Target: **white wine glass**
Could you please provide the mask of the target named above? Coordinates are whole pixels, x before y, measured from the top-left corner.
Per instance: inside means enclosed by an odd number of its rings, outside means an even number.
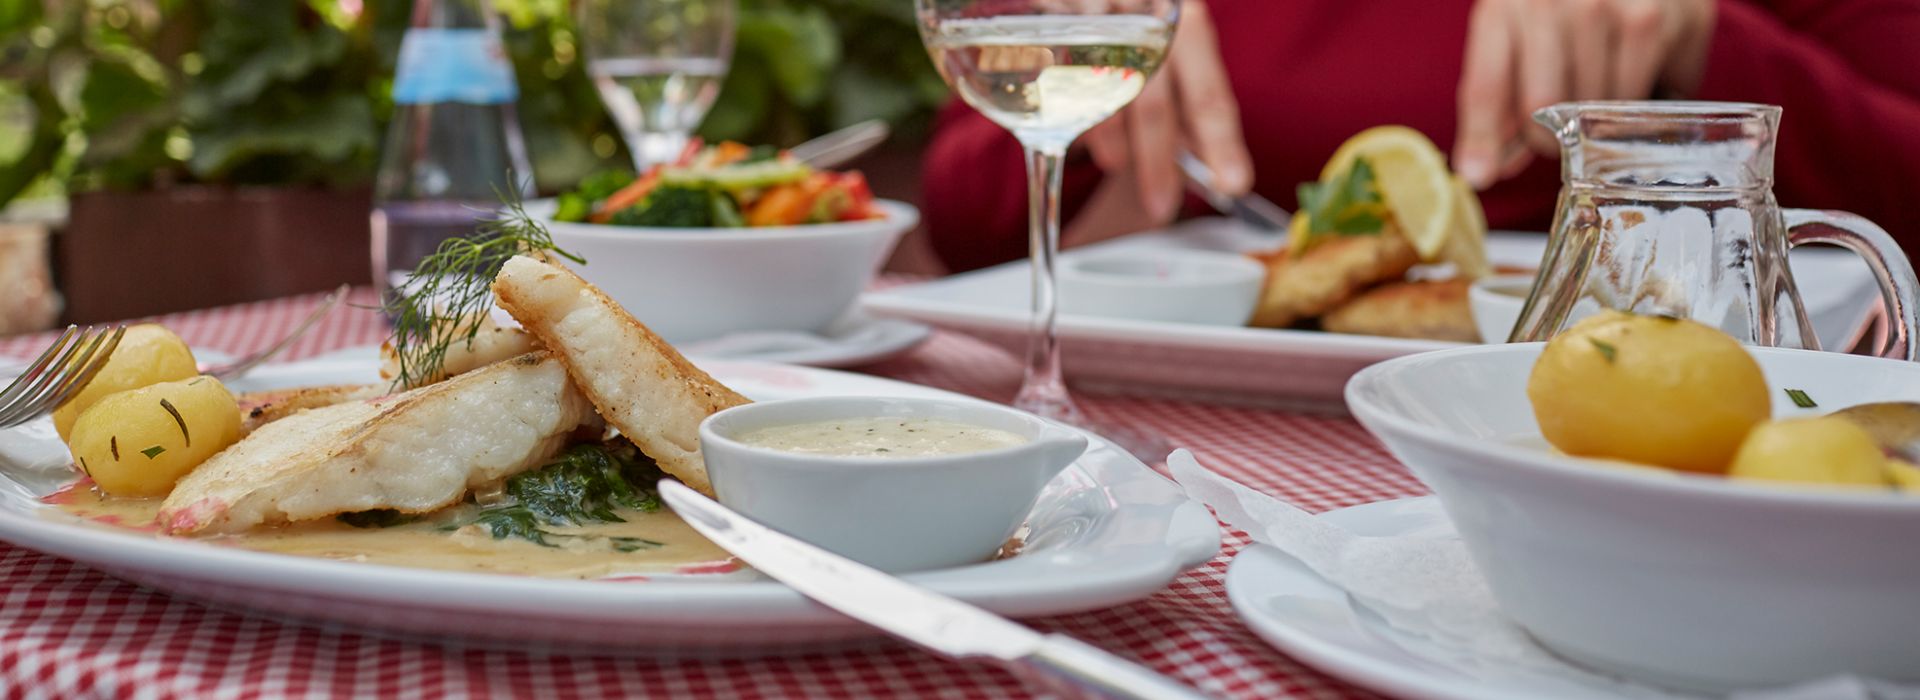
[[[729,67],[733,49],[736,0],[580,0],[577,7],[577,28],[588,62],[588,71],[640,171],[677,158],[716,99]]]
[[[1059,244],[1062,165],[1067,149],[1077,137],[1133,102],[1162,63],[1178,22],[1179,0],[916,0],[919,30],[938,71],[965,102],[1015,135],[1025,149],[1030,196],[1029,238],[1032,267],[1032,309],[1026,372],[1014,406],[1045,417],[1094,429],[1147,459],[1165,458],[1164,444],[1152,436],[1090,425],[1064,385],[1055,330],[1057,288],[1054,271]]]

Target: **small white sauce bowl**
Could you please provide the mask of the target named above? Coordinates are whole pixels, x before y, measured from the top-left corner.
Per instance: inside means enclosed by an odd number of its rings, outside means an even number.
[[[1474,282],[1469,289],[1469,302],[1476,326],[1484,343],[1506,343],[1518,321],[1534,281],[1534,275],[1529,273],[1485,277]],[[1567,320],[1568,325],[1600,312],[1601,307],[1589,297],[1582,297],[1576,303]]]
[[[1062,258],[1059,270],[1060,310],[1068,314],[1123,318],[1137,320],[1227,326],[1245,326],[1255,309],[1266,275],[1265,265],[1237,253],[1191,250],[1133,250],[1069,255]]]
[[[886,572],[907,572],[975,564],[989,560],[1026,520],[1045,484],[1087,450],[1087,438],[1060,425],[1020,411],[986,403],[879,397],[815,397],[748,404],[719,412],[702,422],[700,432],[706,465],[719,501],[755,521]],[[780,426],[871,417],[935,419],[1013,432],[1029,441],[1019,446],[947,456],[898,458],[802,454],[749,445],[734,439],[753,431]]]

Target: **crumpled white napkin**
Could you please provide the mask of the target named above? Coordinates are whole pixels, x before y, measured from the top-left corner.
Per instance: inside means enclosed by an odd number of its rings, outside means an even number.
[[[1567,695],[1666,698],[1696,697],[1650,687],[1576,667],[1535,644],[1519,626],[1503,615],[1458,536],[1448,527],[1390,537],[1359,536],[1306,512],[1219,475],[1201,466],[1187,450],[1178,450],[1168,457],[1168,467],[1189,496],[1213,508],[1221,520],[1248,533],[1255,541],[1275,547],[1298,560],[1350,596],[1352,600],[1387,624],[1384,637],[1413,655],[1469,677],[1490,681],[1525,681],[1528,688],[1564,688]],[[1787,688],[1735,693],[1737,700],[1920,700],[1920,688],[1839,676]],[[1434,508],[1437,523],[1445,523],[1436,498],[1419,507]]]

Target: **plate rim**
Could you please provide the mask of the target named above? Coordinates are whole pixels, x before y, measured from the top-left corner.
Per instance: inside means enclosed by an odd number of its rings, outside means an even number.
[[[1278,592],[1254,583],[1259,567],[1280,566],[1291,568],[1330,587],[1334,585],[1278,548],[1258,542],[1249,542],[1231,560],[1223,583],[1230,605],[1243,624],[1265,643],[1308,666],[1365,689],[1390,696],[1418,700],[1531,700],[1535,695],[1486,687],[1459,679],[1435,676],[1405,666],[1382,661],[1329,642],[1268,612],[1255,597]],[[1316,514],[1335,522],[1373,517],[1378,512],[1422,501],[1437,500],[1437,496],[1427,495],[1374,501]],[[1364,624],[1357,616],[1350,597],[1340,592],[1341,610],[1354,625]]]

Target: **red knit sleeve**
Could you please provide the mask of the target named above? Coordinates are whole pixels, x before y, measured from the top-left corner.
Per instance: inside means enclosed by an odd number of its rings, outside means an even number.
[[[1920,80],[1894,78],[1911,75],[1920,61],[1920,3],[1873,0],[1778,0],[1769,9],[1743,0],[1720,0],[1718,18],[1698,99],[1777,103],[1784,108],[1776,161],[1776,194],[1784,206],[1844,209],[1874,220],[1894,234],[1910,252],[1920,252],[1920,208],[1911,204],[1920,175]]]
[[[959,272],[1023,258],[1028,254],[1027,238],[1028,192],[1023,150],[1017,140],[1007,131],[957,100],[940,113],[923,161],[923,215],[933,247],[951,271]],[[1096,188],[1100,174],[1087,158],[1070,156],[1062,210],[1071,218]]]

